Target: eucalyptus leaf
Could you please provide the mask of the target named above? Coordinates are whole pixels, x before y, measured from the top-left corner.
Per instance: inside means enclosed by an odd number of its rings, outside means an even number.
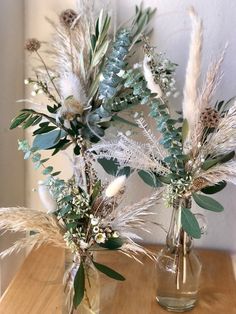
[[[43,171],[43,174],[46,175],[50,174],[53,170],[53,167],[51,166],[46,167]]]
[[[56,145],[60,140],[60,139],[66,135],[66,132],[59,130],[54,130],[47,133],[41,134],[36,135],[35,139],[34,139],[32,147],[36,148],[39,150],[49,149]]]
[[[218,202],[212,198],[208,196],[202,195],[203,194],[192,193],[192,196],[195,202],[201,207],[208,210],[216,212],[222,212],[224,209],[222,205]]]
[[[78,306],[82,301],[84,297],[85,283],[85,274],[84,270],[83,263],[81,262],[78,270],[75,277],[74,282],[74,293],[73,302],[74,308],[77,308]]]
[[[187,208],[182,208],[181,215],[181,223],[183,228],[187,233],[189,235],[194,238],[199,239],[201,236],[201,230],[200,228],[197,220],[193,213]]]
[[[109,277],[116,280],[120,281],[124,281],[125,279],[122,275],[110,268],[102,264],[98,263],[97,263],[93,261],[94,266],[101,272],[108,276]]]

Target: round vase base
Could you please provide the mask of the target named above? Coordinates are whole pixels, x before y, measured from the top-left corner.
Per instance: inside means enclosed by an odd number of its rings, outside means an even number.
[[[169,311],[174,312],[184,312],[192,310],[195,306],[196,302],[196,299],[180,298],[162,297],[157,296],[156,299],[160,306]]]

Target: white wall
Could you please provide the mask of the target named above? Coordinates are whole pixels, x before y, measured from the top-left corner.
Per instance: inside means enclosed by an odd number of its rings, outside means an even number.
[[[153,0],[146,0],[144,5],[157,6],[158,11],[153,21],[154,30],[152,42],[160,51],[165,52],[169,58],[179,64],[177,75],[178,88],[181,92],[184,82],[184,74],[187,60],[190,30],[190,22],[187,13],[187,9],[191,4],[195,7],[204,21],[205,37],[203,53],[204,57],[203,68],[203,75],[205,72],[209,61],[221,51],[228,40],[230,43],[223,67],[225,74],[222,84],[219,86],[217,96],[221,99],[228,99],[236,94],[236,83],[234,78],[236,74],[236,38],[235,34],[236,18],[236,1],[232,0],[213,0],[209,1],[203,0],[161,0],[157,1]],[[236,230],[234,226],[236,219],[236,212],[234,208],[234,204],[236,188],[231,185],[216,197],[225,205],[225,213],[217,214],[205,211],[209,223],[208,234],[198,241],[198,245],[206,247],[225,248],[236,252]],[[75,1],[71,0],[49,0],[45,1],[39,0],[25,0],[26,10],[25,20],[26,24],[26,37],[34,36],[42,40],[49,40],[50,36],[50,29],[44,21],[44,16],[55,17],[63,9],[69,7],[74,7]],[[38,176],[30,163],[27,167],[26,193],[28,206],[39,207],[37,195],[31,192],[38,179]],[[118,22],[125,20],[132,15],[134,6],[141,1],[131,0],[113,0],[112,4],[117,6],[117,18]],[[132,180],[130,188],[131,201],[137,199],[137,193],[139,197],[150,192],[147,187],[137,180]],[[170,214],[170,210],[165,208],[161,205],[157,205],[157,221],[166,225]],[[151,236],[146,237],[145,240],[150,242],[159,242],[164,240],[164,235],[160,230],[156,229]],[[65,166],[64,158],[63,161],[57,160],[57,164],[67,172],[68,166]],[[181,100],[181,96],[177,101],[173,102],[173,108],[180,106]]]
[[[24,10],[24,1],[20,0],[16,1],[12,0],[0,0],[0,41],[1,45],[0,52],[0,146],[0,174],[1,178],[0,191],[0,207],[17,206],[23,205],[24,201],[24,162],[22,158],[22,154],[17,151],[17,139],[24,135],[20,130],[10,131],[9,126],[11,120],[16,114],[21,107],[15,100],[23,98],[24,92],[23,80],[24,74],[23,32],[24,28],[23,18]],[[22,255],[17,255],[13,255],[0,261],[0,268],[1,272],[0,283],[0,294],[4,291],[10,280],[21,263]],[[19,235],[7,233],[0,236],[0,252],[8,247],[11,243],[17,239]]]

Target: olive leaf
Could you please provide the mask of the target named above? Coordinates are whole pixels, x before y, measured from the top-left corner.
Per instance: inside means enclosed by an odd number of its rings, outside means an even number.
[[[112,269],[102,264],[97,263],[93,261],[94,266],[101,272],[108,276],[109,277],[116,280],[120,281],[124,281],[125,279],[125,277],[124,277],[120,274]]]
[[[83,263],[81,262],[78,270],[75,277],[74,282],[74,295],[73,302],[74,308],[77,308],[78,306],[82,301],[84,296],[85,284],[85,274],[84,270]]]
[[[220,212],[224,210],[224,207],[218,202],[212,198],[208,196],[203,195],[195,193],[192,193],[192,196],[195,202],[201,207],[208,210],[216,212]]]
[[[197,220],[193,213],[187,208],[182,208],[181,215],[181,221],[183,229],[187,232],[187,234],[194,238],[199,239],[201,236],[201,230],[200,228]]]

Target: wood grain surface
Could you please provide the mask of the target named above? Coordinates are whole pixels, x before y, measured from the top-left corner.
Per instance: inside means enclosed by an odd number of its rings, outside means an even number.
[[[62,281],[64,265],[64,253],[61,249],[50,247],[42,247],[37,250],[31,252],[25,261],[22,267],[1,299],[0,308],[0,314],[61,314],[62,290]],[[158,305],[155,300],[156,288],[156,275],[155,264],[146,257],[141,258],[145,266],[138,263],[117,252],[108,252],[110,254],[104,253],[98,255],[97,260],[113,268],[123,274],[126,278],[126,282],[116,282],[101,275],[101,310],[100,314],[157,314],[168,313]],[[236,287],[230,255],[226,252],[206,250],[199,250],[199,255],[203,264],[202,280],[201,285],[200,300],[196,308],[191,311],[191,314],[236,314]],[[159,250],[159,248],[151,246],[152,250]]]

